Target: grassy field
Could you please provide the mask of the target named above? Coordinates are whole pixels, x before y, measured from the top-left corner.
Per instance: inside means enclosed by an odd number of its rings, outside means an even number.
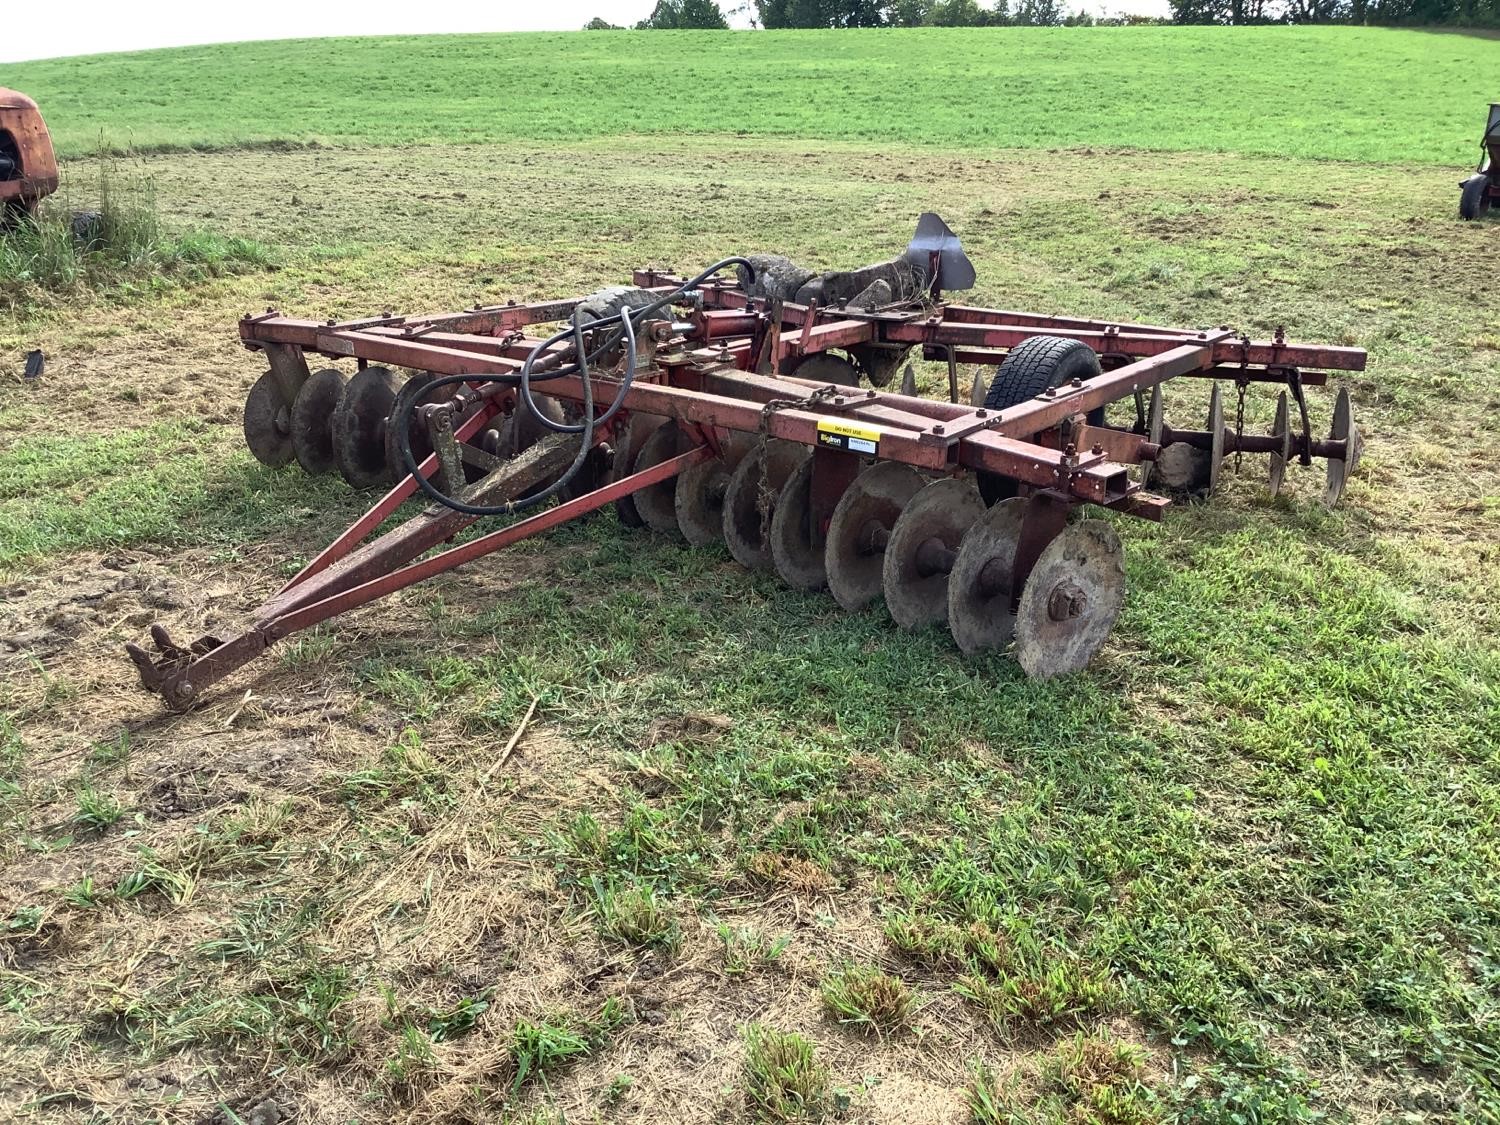
[[[0,80],[37,94],[74,153],[107,122],[74,105],[110,105],[150,145],[230,147],[142,156],[130,168],[154,182],[165,229],[255,240],[264,255],[221,277],[131,272],[64,294],[4,279],[0,344],[0,1119],[74,1122],[627,1121],[1079,1122],[1492,1121],[1500,1108],[1500,472],[1482,437],[1500,409],[1500,327],[1493,315],[1494,225],[1457,223],[1455,174],[1419,161],[1461,161],[1485,99],[1369,95],[1393,76],[1327,62],[1279,93],[1275,111],[1319,122],[1339,98],[1352,112],[1295,135],[1317,158],[1260,155],[1278,136],[1223,79],[1229,55],[1290,61],[1284,43],[1393,44],[1426,82],[1496,56],[1497,43],[1454,36],[1265,32],[1198,36],[1192,72],[1107,143],[1160,151],[1085,153],[1099,118],[1046,118],[1053,89],[1092,105],[1090,38],[976,36],[1031,56],[1048,80],[996,105],[988,148],[935,110],[932,136],[872,107],[863,130],[799,99],[667,103],[689,74],[732,75],[743,51],[787,72],[949,50],[964,37],[870,35],[833,60],[794,38],[736,36],[655,91],[654,128],[704,134],[637,136],[602,96],[657,40],[592,37],[420,41],[379,69],[392,131],[299,101],[262,123],[239,70],[226,98],[196,69],[212,50],[161,54],[139,86],[167,103],[158,115],[115,95],[140,57],[0,69]],[[1122,523],[1131,593],[1116,634],[1087,672],[1047,685],[1028,684],[1008,657],[961,661],[944,632],[898,633],[880,607],[854,615],[703,551],[598,518],[309,633],[181,717],[139,692],[120,647],[157,619],[183,635],[233,627],[366,502],[339,483],[260,468],[242,448],[238,411],[259,367],[237,346],[234,319],[268,304],[318,317],[571,293],[623,278],[631,268],[768,248],[832,266],[888,255],[928,207],[947,217],[980,269],[976,301],[1104,317],[1241,328],[1368,347],[1370,371],[1349,380],[1368,448],[1344,508],[1325,514],[1312,470],[1272,502],[1255,458],[1212,505],[1182,504],[1158,527]],[[536,46],[595,54],[622,45],[597,68],[552,70],[514,118],[487,118],[468,61]],[[334,47],[280,44],[234,50],[323,82],[324,97],[355,98],[322,64]],[[1197,423],[1207,390],[1188,387],[1168,399],[1171,420]],[[346,148],[233,148],[237,140],[303,141],[317,134]],[[1190,150],[1204,116],[1225,153],[1208,162]],[[92,159],[67,165],[78,203],[99,177]],[[39,384],[19,375],[29,347],[50,356]],[[508,762],[496,759],[535,701],[535,716]],[[1271,395],[1250,399],[1250,427],[1269,422]],[[1327,425],[1333,388],[1313,397],[1316,425]]]
[[[1465,35],[1348,28],[939,29],[737,34],[678,32],[349,39],[241,44],[0,66],[0,82],[29,92],[47,107],[64,154],[93,153],[100,143],[146,150],[316,143],[389,145],[686,133],[922,144],[968,149],[1099,146],[1439,164],[1470,163],[1490,98],[1500,40]]]

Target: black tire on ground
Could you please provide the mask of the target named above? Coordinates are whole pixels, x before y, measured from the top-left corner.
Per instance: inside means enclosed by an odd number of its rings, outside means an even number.
[[[1025,402],[1051,388],[1076,379],[1086,380],[1102,374],[1098,355],[1083,342],[1074,339],[1041,335],[1029,338],[1011,350],[994,375],[984,402],[986,409],[999,410]],[[980,473],[978,482],[981,494],[987,503],[991,505],[1016,493],[1015,481],[989,473]],[[1087,419],[1090,424],[1103,424],[1104,407],[1088,412]]]
[[[1462,220],[1471,221],[1481,218],[1490,210],[1489,189],[1489,176],[1485,174],[1476,174],[1463,183],[1461,195],[1459,213]]]

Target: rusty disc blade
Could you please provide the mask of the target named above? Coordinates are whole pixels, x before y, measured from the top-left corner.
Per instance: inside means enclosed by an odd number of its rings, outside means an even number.
[[[884,542],[908,502],[929,482],[912,467],[898,462],[880,462],[860,473],[836,504],[826,537],[824,560],[829,589],[840,606],[852,612],[863,607],[882,593]]]
[[[1346,442],[1346,458],[1327,458],[1327,481],[1322,501],[1325,508],[1331,509],[1337,505],[1343,494],[1349,477],[1357,466],[1362,450],[1362,439],[1353,417],[1352,405],[1347,388],[1341,388],[1335,404],[1333,419],[1329,434],[1329,440]]]
[[[1210,497],[1217,488],[1221,473],[1225,447],[1225,429],[1224,414],[1221,390],[1219,384],[1215,381],[1211,392],[1209,412],[1206,427],[1210,435],[1211,443],[1209,454],[1207,492]]]
[[[592,449],[579,469],[564,487],[559,495],[560,500],[566,501],[580,497],[604,485],[607,481],[610,470],[610,451],[604,444],[598,444]],[[586,513],[581,518],[588,519],[599,514],[595,511]]]
[[[617,431],[610,480],[617,480],[628,474],[642,445],[652,432],[667,420],[661,416],[632,412],[623,426]],[[625,496],[615,502],[615,508],[620,521],[624,526],[636,528],[645,526],[645,522],[638,511],[633,496]]]
[[[810,456],[802,460],[789,477],[778,495],[771,522],[769,542],[774,566],[779,576],[793,588],[811,591],[823,589],[827,583],[825,560],[825,538],[813,515],[812,492],[814,459]]]
[[[1292,455],[1292,437],[1289,420],[1289,405],[1287,392],[1283,390],[1279,395],[1271,435],[1280,445],[1270,453],[1270,467],[1269,471],[1270,493],[1273,498],[1279,494],[1284,481],[1285,469]]]
[[[851,386],[857,386],[859,381],[859,369],[853,362],[842,357],[825,352],[821,352],[808,356],[790,372],[797,378],[811,380],[824,384],[833,384]]]
[[[1147,440],[1160,448],[1164,429],[1164,407],[1161,386],[1159,383],[1153,386],[1147,413]],[[1140,482],[1147,487],[1151,482],[1155,466],[1153,461],[1142,461],[1140,468]]]
[[[1017,610],[1015,629],[1015,653],[1028,678],[1042,680],[1077,671],[1086,666],[1110,634],[1122,606],[1126,586],[1120,537],[1102,520],[1085,520],[1069,525],[1043,550],[1026,582]]]
[[[400,385],[398,376],[389,368],[372,366],[358,372],[348,382],[333,418],[333,444],[340,471],[347,481],[357,489],[383,485],[389,482],[385,439],[386,421]]]
[[[948,583],[948,623],[957,646],[965,653],[1005,647],[1013,637],[1016,618],[1011,612],[1013,568],[1028,500],[1017,497],[1001,501],[984,513],[964,534]]]
[[[943,478],[923,487],[905,507],[892,530],[882,561],[882,587],[890,615],[902,629],[911,629],[946,620],[948,604],[947,589],[950,567],[965,533],[985,510],[984,502],[973,479]],[[940,562],[945,553],[949,556],[947,567]]]
[[[975,371],[969,398],[969,404],[976,408],[984,408],[990,380],[986,376],[989,369],[983,366],[978,366]]]
[[[318,475],[333,471],[337,466],[332,433],[332,419],[346,384],[346,376],[336,369],[328,368],[315,372],[304,382],[293,403],[290,420],[291,439],[298,464],[309,474]]]
[[[677,533],[679,529],[675,506],[676,478],[670,478],[633,493],[636,510],[649,529],[662,533]],[[696,444],[673,420],[655,429],[640,447],[631,471],[638,472],[692,449]]]
[[[539,413],[555,423],[565,421],[561,405],[557,400],[541,395],[535,395],[535,411],[518,395],[511,412],[498,421],[498,440],[493,442],[492,453],[502,460],[508,460],[527,450],[551,432],[538,418]],[[563,470],[559,470],[520,494],[523,499],[549,488],[560,476]],[[466,479],[471,483],[484,476],[484,471],[474,466],[465,464]]]
[[[294,459],[295,453],[291,437],[291,407],[283,398],[273,373],[267,370],[253,385],[245,404],[243,420],[243,430],[247,446],[252,454],[260,463],[274,468],[286,465]]]
[[[732,434],[720,438],[721,457],[691,466],[678,475],[674,494],[674,504],[679,530],[692,546],[706,546],[723,540],[724,524],[723,507],[731,475],[745,454],[747,443],[740,435]]]
[[[397,440],[395,428],[388,425],[385,429],[385,457],[388,471],[393,482],[407,476]],[[415,411],[413,411],[408,430],[412,454],[418,465],[433,451],[425,429]],[[401,389],[405,393],[414,386],[424,386],[436,378],[431,372],[418,372],[410,377]],[[422,404],[442,398],[445,391],[450,393],[457,388],[450,387],[417,396],[416,403]]]
[[[751,569],[765,569],[773,565],[768,538],[776,497],[801,460],[811,455],[809,450],[799,443],[775,439],[753,448],[743,457],[731,475],[723,506],[723,532],[725,542],[736,561]]]

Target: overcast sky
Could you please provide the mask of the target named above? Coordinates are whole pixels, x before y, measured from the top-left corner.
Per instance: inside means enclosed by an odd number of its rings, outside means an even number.
[[[335,0],[68,0],[59,9],[38,0],[0,0],[0,63],[59,56],[245,40],[357,35],[539,30],[575,30],[596,15],[618,24],[630,24],[649,14],[656,0]],[[1154,12],[1166,10],[1165,0],[1065,0],[1067,7]],[[718,0],[726,12],[741,7],[741,0]],[[743,26],[743,15],[731,19]]]
[[[374,0],[89,0],[69,0],[59,9],[35,0],[0,0],[0,62],[71,55],[251,39],[301,38],[343,35],[540,30],[577,30],[596,14],[618,24],[632,23],[651,13],[656,0]],[[737,5],[737,0],[720,4],[727,10]]]

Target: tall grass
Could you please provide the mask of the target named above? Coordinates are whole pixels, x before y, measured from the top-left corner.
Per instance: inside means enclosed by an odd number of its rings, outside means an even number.
[[[172,231],[161,220],[154,181],[146,173],[122,168],[112,159],[99,160],[95,190],[89,194],[87,209],[74,209],[71,189],[51,198],[33,215],[22,215],[6,230],[0,232],[0,308],[19,313],[53,298],[93,290],[154,288],[269,264],[269,250],[258,242],[202,230]]]

